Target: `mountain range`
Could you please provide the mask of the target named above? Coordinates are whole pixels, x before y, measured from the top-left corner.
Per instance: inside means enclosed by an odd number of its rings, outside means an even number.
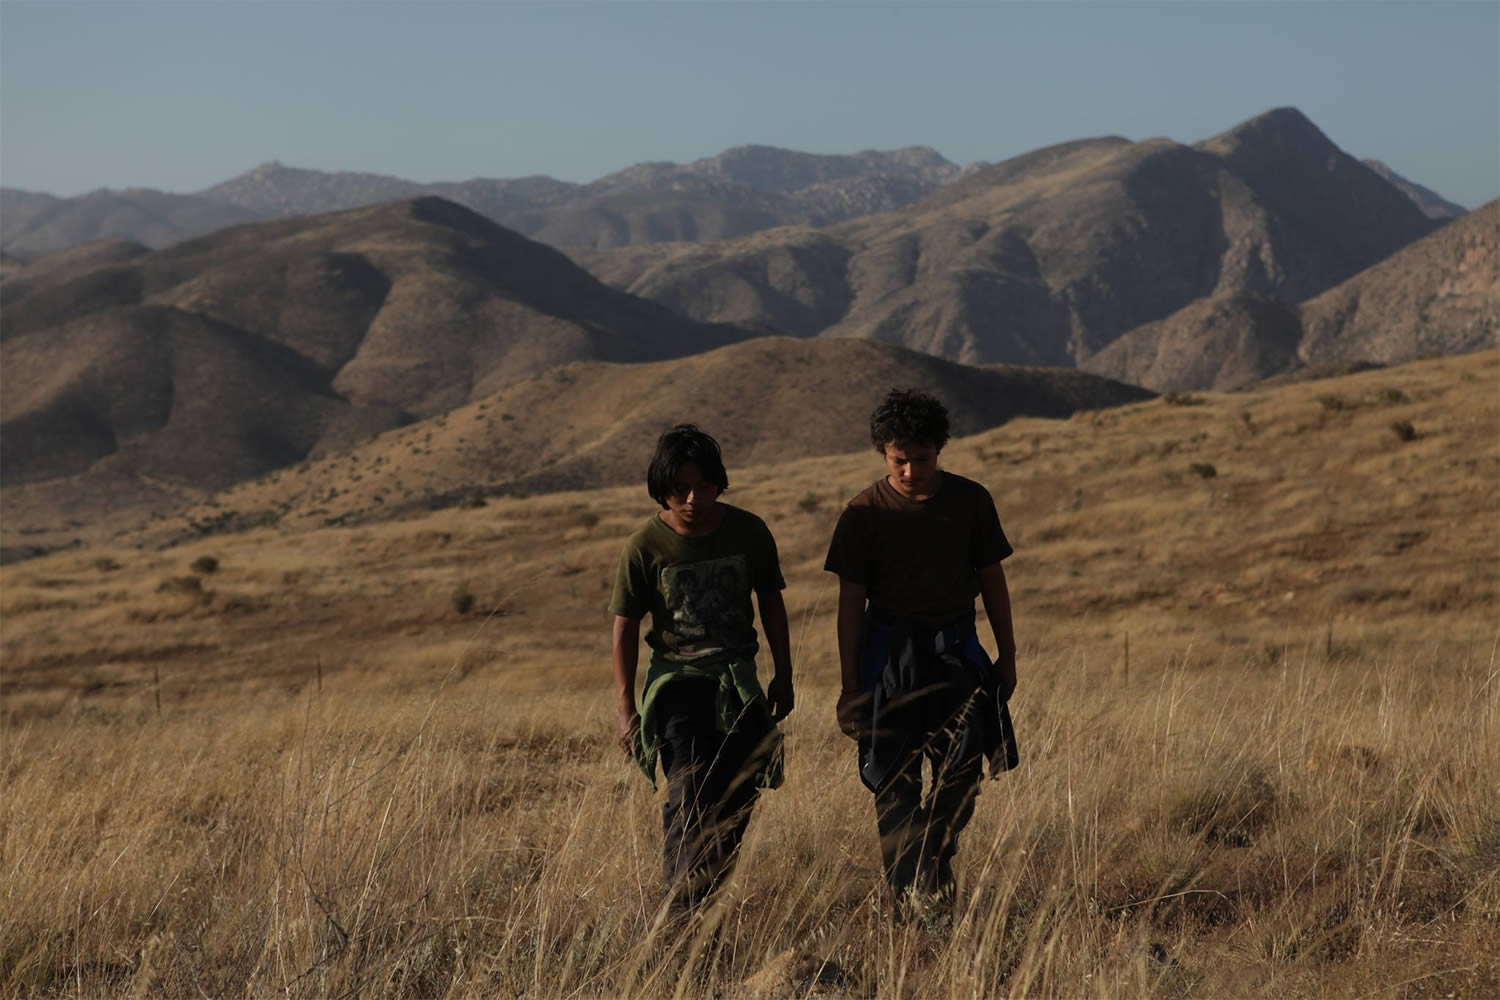
[[[171,194],[150,189],[98,190],[70,198],[12,188],[0,188],[0,246],[10,253],[37,256],[97,239],[123,239],[158,248],[240,222],[335,211],[426,194],[447,198],[533,238],[564,249],[598,249],[658,242],[724,239],[782,225],[822,226],[915,203],[948,183],[985,168],[983,162],[960,168],[927,146],[841,155],[818,155],[760,145],[744,145],[690,163],[650,162],[638,164],[582,185],[542,176],[507,179],[479,178],[457,182],[421,183],[387,175],[345,171],[329,172],[289,167],[274,160],[192,194]],[[1409,197],[1432,219],[1449,219],[1465,209],[1399,174],[1377,159],[1362,161]]]
[[[362,209],[237,227],[158,251],[119,241],[95,243],[44,258],[0,284],[0,444],[11,521],[22,507],[96,520],[103,510],[170,506],[297,463],[339,453],[423,418],[461,420],[465,404],[515,412],[515,421],[495,424],[495,443],[482,463],[455,466],[443,489],[474,481],[555,489],[617,480],[638,463],[639,435],[699,408],[732,418],[731,442],[744,435],[794,449],[847,448],[862,419],[827,425],[828,413],[854,405],[851,387],[917,379],[953,397],[961,425],[978,430],[1018,415],[1059,415],[1146,395],[1096,376],[1067,372],[1031,374],[980,372],[933,358],[847,342],[812,347],[758,337],[737,353],[712,352],[748,338],[747,330],[686,320],[658,304],[605,287],[562,255],[449,201],[427,196]],[[394,444],[432,435],[432,425],[419,424]],[[628,458],[611,450],[622,433],[631,445]]]
[[[1444,223],[1375,169],[1344,154],[1298,111],[1279,108],[1196,145],[1106,137],[1079,140],[963,171],[925,149],[821,158],[750,146],[689,165],[644,164],[590,185],[592,205],[635,205],[635,220],[655,218],[646,189],[673,200],[726,191],[811,205],[837,191],[851,213],[873,177],[903,177],[914,202],[826,224],[781,225],[728,239],[559,251],[451,200],[425,193],[333,212],[240,223],[161,249],[126,240],[98,240],[30,260],[6,250],[0,271],[0,427],[6,519],[12,529],[48,531],[130,512],[171,510],[237,484],[280,482],[294,465],[310,490],[325,462],[367,461],[360,487],[328,487],[345,500],[301,504],[337,516],[397,510],[470,492],[573,489],[628,479],[659,427],[703,412],[739,453],[763,458],[853,449],[872,396],[895,384],[923,384],[951,400],[966,431],[1022,416],[1055,416],[1143,397],[1141,390],[1229,389],[1302,369],[1387,362],[1494,346],[1500,303],[1500,201]],[[323,198],[385,198],[392,178],[321,175],[272,167],[237,179],[217,194],[233,213],[297,212]],[[470,183],[494,205],[553,202],[549,220],[591,218],[571,184],[538,179]],[[254,499],[260,511],[280,511],[273,490]]]
[[[560,254],[442,199],[426,197],[345,212],[238,227],[152,253],[129,243],[90,244],[23,269],[0,286],[0,438],[7,486],[121,464],[152,478],[217,488],[322,450],[341,448],[385,428],[441,412],[556,364],[582,359],[641,361],[694,353],[743,339],[743,331],[684,320],[661,306],[606,288]]]
[[[1132,329],[1168,318],[1202,301],[1251,296],[1294,304],[1320,293],[1439,227],[1400,190],[1334,145],[1300,111],[1279,108],[1192,147],[1161,138],[1134,143],[1114,136],[1066,143],[975,171],[912,206],[819,229],[786,227],[716,244],[668,244],[572,254],[574,258],[615,287],[664,303],[683,315],[802,336],[853,337],[897,344],[965,363],[1079,365]]]
[[[744,146],[686,164],[642,163],[583,185],[539,177],[423,184],[385,175],[305,170],[271,162],[189,196],[141,189],[97,191],[71,199],[10,188],[0,189],[0,247],[13,253],[34,255],[67,248],[92,239],[115,238],[161,247],[239,222],[344,210],[399,199],[433,194],[465,206],[524,235],[563,248],[601,248],[671,240],[723,239],[785,224],[819,226],[912,203],[964,172],[927,147],[822,156],[765,146]]]

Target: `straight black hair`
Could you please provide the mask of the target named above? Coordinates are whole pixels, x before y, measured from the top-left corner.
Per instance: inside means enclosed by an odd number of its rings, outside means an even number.
[[[668,508],[667,498],[682,467],[689,463],[695,464],[704,478],[726,491],[729,485],[719,446],[713,437],[691,424],[680,424],[661,435],[647,471],[648,494],[664,509]]]

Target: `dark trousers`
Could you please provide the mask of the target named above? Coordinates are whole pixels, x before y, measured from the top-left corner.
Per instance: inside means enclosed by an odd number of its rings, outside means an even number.
[[[926,893],[950,893],[953,889],[952,861],[956,853],[959,834],[971,818],[982,775],[983,752],[977,741],[960,738],[974,708],[974,689],[944,685],[913,694],[910,706],[903,706],[903,720],[918,729],[915,748],[875,796],[878,825],[887,884],[899,899],[908,889]],[[924,757],[930,765],[933,780],[923,794],[922,767]]]
[[[719,732],[716,723],[716,682],[696,678],[679,678],[668,683],[657,696],[661,739],[660,760],[669,784],[668,799],[663,808],[664,876],[675,912],[690,910],[707,900],[732,868],[759,791],[754,774],[762,763],[756,741],[741,734]]]

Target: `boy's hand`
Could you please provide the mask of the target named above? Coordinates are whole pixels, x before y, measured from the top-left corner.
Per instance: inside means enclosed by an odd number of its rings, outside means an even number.
[[[865,692],[846,690],[841,691],[836,708],[836,714],[840,730],[851,739],[858,740],[867,727],[866,717],[870,698]]]
[[[640,725],[640,718],[636,707],[632,705],[627,708],[621,707],[618,713],[618,744],[627,758],[633,759],[635,755],[636,741]]]
[[[779,723],[788,716],[795,706],[795,697],[791,674],[778,672],[774,676],[767,689],[767,694],[772,720]]]
[[[1002,655],[995,661],[995,667],[997,674],[997,692],[999,700],[1002,704],[1007,703],[1015,691],[1017,684],[1017,674],[1015,657],[1013,653],[1008,656]]]

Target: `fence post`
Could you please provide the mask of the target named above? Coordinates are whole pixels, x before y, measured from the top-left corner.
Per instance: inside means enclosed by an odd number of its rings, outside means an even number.
[[[162,713],[159,664],[153,664],[153,681],[155,708],[157,717],[160,718]]]

